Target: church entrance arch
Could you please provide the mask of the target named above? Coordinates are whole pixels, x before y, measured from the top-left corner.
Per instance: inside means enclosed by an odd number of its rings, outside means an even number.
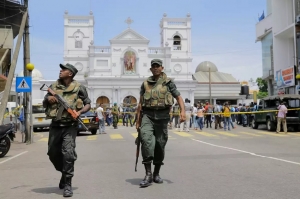
[[[125,105],[129,105],[136,106],[137,104],[137,99],[133,96],[129,95],[131,96],[126,96],[123,101],[124,106]]]
[[[101,96],[97,98],[96,104],[97,108],[100,104],[102,104],[106,107],[109,107],[110,106],[110,102],[109,98],[108,98],[105,96]]]

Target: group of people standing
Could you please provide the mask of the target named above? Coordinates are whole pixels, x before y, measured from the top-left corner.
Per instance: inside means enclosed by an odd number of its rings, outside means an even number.
[[[229,130],[235,127],[233,123],[235,120],[235,115],[232,115],[231,112],[235,112],[235,108],[231,106],[227,101],[222,106],[220,102],[218,102],[213,107],[207,100],[203,105],[200,101],[191,106],[190,100],[186,98],[185,102],[186,122],[179,125],[178,120],[179,107],[176,103],[172,108],[170,114],[170,126],[172,129],[174,119],[175,123],[175,128],[180,131],[184,131],[185,130],[189,133],[189,129],[193,127],[197,131],[199,127],[200,132],[206,125],[206,128],[212,128],[212,122],[215,121],[215,129],[222,128],[225,130]],[[224,127],[221,125],[223,120]]]

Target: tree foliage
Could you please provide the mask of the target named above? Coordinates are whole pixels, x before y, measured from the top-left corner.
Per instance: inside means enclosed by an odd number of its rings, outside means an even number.
[[[259,88],[259,93],[264,92],[268,93],[268,85],[266,81],[261,78],[257,78],[256,81],[257,84]]]
[[[260,99],[261,99],[268,96],[268,92],[258,92],[257,94],[257,98]]]

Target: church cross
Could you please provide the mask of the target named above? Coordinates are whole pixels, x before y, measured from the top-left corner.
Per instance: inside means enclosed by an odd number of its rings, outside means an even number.
[[[125,23],[129,24],[128,25],[128,28],[130,28],[130,26],[133,22],[133,21],[129,16],[126,21],[125,19]]]

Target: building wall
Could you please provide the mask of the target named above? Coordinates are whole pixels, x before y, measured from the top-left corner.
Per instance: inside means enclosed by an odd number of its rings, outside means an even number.
[[[262,62],[263,78],[265,78],[269,76],[270,75],[271,65],[271,47],[273,43],[273,35],[271,31],[270,33],[263,38],[262,38],[261,42],[262,48]]]

